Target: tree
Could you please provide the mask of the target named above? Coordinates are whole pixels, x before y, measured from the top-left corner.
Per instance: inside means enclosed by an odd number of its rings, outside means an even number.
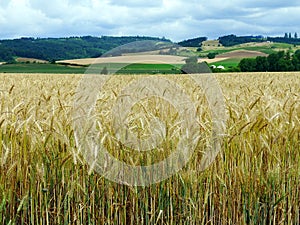
[[[269,67],[269,63],[268,62],[267,57],[262,56],[258,56],[257,58],[256,56],[256,71],[263,72],[268,71]]]
[[[197,37],[199,38],[195,38],[182,41],[177,44],[183,47],[201,47],[202,45],[202,43],[203,41],[207,41],[207,37]]]
[[[298,39],[298,35],[297,32],[295,32],[294,37],[296,39]]]
[[[292,59],[292,63],[294,67],[294,70],[299,71],[300,71],[300,50],[297,50],[293,55]]]
[[[291,58],[291,56],[290,51],[287,51],[285,55],[285,59],[290,60]]]
[[[300,50],[298,50],[291,56],[291,52],[287,51],[288,52],[281,51],[274,53],[271,54],[267,57],[265,57],[259,56],[254,59],[248,58],[242,59],[239,65],[241,71],[246,72],[250,72],[255,71],[259,72],[270,71],[300,71]]]
[[[289,37],[287,38],[291,39],[292,38],[292,34],[290,33],[289,32]]]
[[[4,61],[7,62],[12,62],[14,61],[13,54],[11,50],[5,47],[0,44],[0,62]]]
[[[108,74],[108,70],[106,66],[105,66],[100,73],[101,74],[107,75]]]
[[[284,38],[287,39],[288,39],[288,33],[285,33]]]
[[[239,67],[242,72],[255,72],[256,70],[256,59],[252,58],[245,58],[241,60],[239,64]]]
[[[177,54],[177,50],[176,49],[171,47],[168,52],[169,55],[176,55]]]
[[[278,53],[273,53],[271,54],[267,57],[267,58],[269,66],[269,71],[278,71],[278,59],[279,61]]]
[[[190,57],[185,60],[186,62],[186,64],[182,66],[181,71],[186,74],[197,73],[211,73],[211,71],[209,67],[206,62],[198,63],[198,58],[196,57]]]
[[[216,58],[214,57],[218,54],[216,53],[211,52],[209,53],[208,53],[207,57],[209,58],[207,59],[211,59]]]
[[[193,56],[191,57],[190,57],[186,59],[185,60],[186,64],[195,64],[199,61],[198,60],[197,56]]]
[[[294,69],[294,67],[291,61],[284,58],[280,58],[278,62],[278,71],[293,71]]]

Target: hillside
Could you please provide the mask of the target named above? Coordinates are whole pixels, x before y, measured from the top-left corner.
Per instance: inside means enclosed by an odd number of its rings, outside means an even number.
[[[163,41],[169,43],[173,43],[169,40],[164,38],[132,36],[117,37],[107,36],[96,37],[90,36],[84,36],[80,37],[52,38],[23,38],[7,40],[0,40],[0,62],[13,62],[17,58],[26,58],[40,60],[53,61],[88,58],[96,58],[117,47],[130,43],[138,41]],[[210,52],[220,54],[234,50],[240,50],[242,49],[252,51],[259,51],[268,54],[278,50],[277,48],[281,45],[283,48],[287,47],[294,47],[300,43],[300,38],[269,37],[257,36],[244,36],[229,35],[220,37],[216,40],[207,40],[207,37],[199,37],[178,42],[177,44],[185,48],[194,48],[198,52],[200,57],[206,55]],[[162,50],[159,47],[151,46],[144,46],[144,51]],[[176,51],[175,55],[181,55],[188,56],[183,52]],[[117,52],[113,52],[111,56],[116,56],[121,55]],[[131,45],[129,52],[135,52]],[[123,48],[121,53],[126,53]],[[139,45],[139,51],[143,50]]]
[[[153,40],[154,41],[165,41],[170,42],[169,40],[152,37],[141,37],[137,36],[123,37],[111,37],[105,36],[99,37],[86,36],[82,37],[56,38],[24,38],[9,40],[0,40],[0,61],[7,61],[5,62],[13,61],[15,57],[31,58],[50,61],[63,60],[78,58],[93,58],[101,56],[104,53],[112,49],[125,44],[137,41]]]
[[[231,46],[225,46],[219,42],[221,40],[207,40],[209,41],[202,42],[201,51],[198,50],[198,48],[189,48],[199,55],[202,61],[206,61],[208,63],[212,66],[220,66],[224,67],[226,71],[235,71],[239,64],[242,59],[247,58],[255,58],[259,56],[265,57],[272,54],[275,54],[281,51],[288,52],[292,56],[296,51],[300,49],[299,45],[285,43],[281,43],[269,41],[259,42],[249,42],[238,44]],[[215,56],[210,59],[208,57],[209,54]]]
[[[160,71],[154,66],[166,63],[171,65],[178,64],[184,64],[184,58],[197,55],[200,62],[206,61],[212,68],[220,66],[226,71],[238,71],[241,60],[245,58],[250,58],[254,59],[258,56],[265,57],[282,51],[287,53],[291,56],[300,49],[300,45],[285,43],[286,38],[273,38],[274,42],[260,36],[252,36],[238,37],[234,35],[220,37],[216,40],[209,40],[205,37],[200,37],[179,42],[176,44],[164,38],[146,37],[133,36],[129,37],[109,37],[105,36],[99,37],[86,36],[80,37],[58,38],[24,38],[9,40],[0,40],[0,72],[22,72],[26,71],[31,72],[43,72],[56,71],[67,72],[71,70],[75,73],[82,73],[89,64],[93,63],[97,57],[104,56],[96,62],[101,63],[133,63],[152,64],[149,68],[146,66],[141,66],[151,71]],[[39,65],[51,62],[53,64],[55,61],[58,65]],[[6,62],[14,62],[14,65],[2,65]],[[289,38],[296,42],[297,38]],[[277,43],[281,40],[284,43]],[[183,45],[181,48],[179,44]]]

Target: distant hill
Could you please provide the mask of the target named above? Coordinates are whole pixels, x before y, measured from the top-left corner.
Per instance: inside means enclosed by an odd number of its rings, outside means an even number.
[[[178,41],[178,45],[182,46],[183,47],[200,47],[202,42],[205,41],[207,41],[207,37],[199,37],[191,39],[190,39],[179,42]]]
[[[283,43],[299,45],[300,43],[300,38],[294,38],[286,36],[287,37],[264,37],[260,35],[256,36],[237,36],[233,34],[224,36],[218,38],[219,41],[223,46],[228,47],[236,45],[241,44],[252,42],[265,42],[267,41],[279,43]]]
[[[133,42],[138,41],[152,40],[155,41],[163,41],[170,42],[169,40],[153,37],[142,37],[138,36],[118,37],[104,36],[100,37],[84,36],[82,37],[56,38],[24,38],[8,40],[0,40],[0,62],[3,61],[9,62],[14,60],[15,57],[31,58],[50,61],[64,60],[78,58],[93,58],[101,56],[104,53],[119,46]]]
[[[263,42],[267,40],[262,36],[237,36],[232,34],[230,35],[223,36],[218,38],[219,41],[223,46],[228,47],[236,45],[241,44],[252,42]]]
[[[81,37],[53,38],[23,38],[7,40],[0,40],[0,62],[14,62],[18,58],[23,58],[34,59],[37,63],[40,60],[51,61],[49,62],[56,61],[73,59],[96,58],[101,56],[109,51],[109,56],[118,56],[122,53],[132,53],[136,51],[144,51],[144,52],[156,50],[162,54],[167,50],[168,54],[179,55],[178,50],[173,48],[170,40],[163,38],[152,37],[130,36],[117,37],[107,36],[98,37],[88,36],[83,36]],[[297,38],[297,34],[295,33],[294,37],[286,34],[284,37],[264,37],[260,35],[258,36],[237,36],[233,34],[220,37],[216,40],[212,41],[207,41],[207,37],[200,37],[184,40],[177,43],[179,45],[185,47],[194,47],[199,53],[207,55],[210,52],[220,53],[230,51],[230,47],[253,42],[257,44],[270,43],[286,43],[294,45],[300,45],[300,38]],[[248,46],[246,50],[262,51],[268,54],[273,52],[275,49],[266,49],[263,47],[256,46],[255,49],[249,49]],[[138,41],[151,41],[141,45],[135,46]],[[123,46],[120,48],[116,47]],[[239,49],[231,49],[235,50]]]

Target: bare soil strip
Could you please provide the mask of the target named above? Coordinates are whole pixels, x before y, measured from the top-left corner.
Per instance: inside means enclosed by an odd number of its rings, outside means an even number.
[[[216,56],[216,58],[248,58],[260,56],[267,56],[267,54],[257,51],[241,50],[235,50],[237,51],[233,51],[226,53],[221,54]]]
[[[208,63],[213,63],[221,61],[228,59],[230,58],[228,57],[217,57],[219,58],[210,59],[206,58],[197,60],[200,62],[203,62],[204,61]]]
[[[39,59],[32,58],[20,57],[16,59],[17,62],[21,62],[26,63],[26,62],[35,63],[33,62],[40,63],[49,63],[48,61]]]

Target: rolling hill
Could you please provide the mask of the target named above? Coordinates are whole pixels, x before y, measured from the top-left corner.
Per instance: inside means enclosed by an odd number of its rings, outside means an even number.
[[[292,56],[299,48],[295,43],[285,43],[285,38],[263,38],[260,36],[238,37],[234,35],[229,35],[213,40],[208,40],[204,37],[189,39],[176,43],[163,38],[131,36],[129,37],[110,37],[106,36],[98,37],[87,36],[79,37],[57,38],[24,38],[9,40],[0,40],[0,57],[1,67],[0,71],[4,72],[12,70],[18,71],[18,68],[31,68],[35,65],[19,66],[6,66],[4,62],[13,62],[19,64],[31,64],[52,63],[56,62],[65,66],[72,66],[77,65],[85,67],[93,63],[99,56],[104,56],[97,60],[97,63],[133,63],[152,64],[151,68],[155,69],[153,64],[173,64],[182,65],[186,57],[198,55],[200,61],[205,61],[212,66],[224,66],[226,70],[236,68],[241,60],[245,58],[254,58],[258,56],[266,56],[281,51],[289,52]],[[53,66],[35,66],[38,68],[45,68],[48,72]],[[137,44],[142,41],[147,41],[145,45]],[[79,68],[78,73],[84,68]],[[280,39],[283,43],[279,43]],[[297,41],[297,38],[292,41]],[[181,48],[179,44],[183,45]],[[210,55],[214,57],[207,57]]]
[[[100,37],[84,36],[82,37],[54,38],[24,38],[8,40],[0,40],[0,61],[11,62],[17,57],[28,58],[32,58],[42,60],[53,61],[80,58],[93,58],[101,56],[104,53],[119,46],[138,41],[158,41],[171,42],[163,38],[131,36],[127,37],[116,37],[104,36]]]

